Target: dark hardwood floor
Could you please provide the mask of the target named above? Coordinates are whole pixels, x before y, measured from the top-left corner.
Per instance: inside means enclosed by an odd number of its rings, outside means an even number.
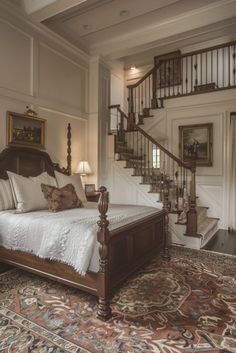
[[[236,231],[228,232],[230,231],[224,230],[218,230],[217,232],[211,240],[206,245],[203,249],[207,250],[221,253],[226,254],[235,255],[236,257]]]

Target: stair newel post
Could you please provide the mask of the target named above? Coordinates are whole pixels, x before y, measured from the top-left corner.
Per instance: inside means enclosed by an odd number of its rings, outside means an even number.
[[[134,129],[135,121],[134,103],[134,89],[131,85],[129,88],[129,95],[128,99],[129,105],[129,112],[128,119],[129,117],[127,124],[127,131],[132,131]]]
[[[98,285],[98,304],[97,317],[104,321],[108,320],[112,315],[109,301],[110,297],[110,289],[109,285],[110,281],[109,279],[110,275],[110,270],[109,266],[110,264],[109,247],[110,235],[108,227],[110,222],[107,220],[108,200],[108,193],[105,187],[103,186],[99,188],[100,196],[98,204],[99,215],[100,219],[97,223],[99,227],[97,234],[97,239],[100,245],[99,248],[99,254],[100,258],[99,260]]]
[[[190,235],[195,236],[197,233],[197,218],[196,199],[196,164],[195,164],[191,166],[191,172],[190,191],[190,201],[189,210],[187,213],[187,234]]]
[[[163,250],[162,257],[165,261],[169,261],[170,260],[170,256],[168,247],[169,235],[169,212],[170,208],[169,203],[169,192],[168,181],[165,181],[163,187],[163,210],[165,211],[164,228]]]
[[[157,95],[157,69],[155,66],[152,73],[152,94],[151,105],[152,109],[154,109],[158,108]]]

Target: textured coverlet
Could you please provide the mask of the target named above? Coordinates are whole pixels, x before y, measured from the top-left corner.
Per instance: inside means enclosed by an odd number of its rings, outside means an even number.
[[[0,244],[8,249],[18,250],[34,254],[42,258],[48,258],[53,260],[57,260],[72,266],[83,276],[88,269],[92,258],[96,263],[92,268],[98,270],[98,256],[97,251],[98,245],[96,239],[96,234],[98,229],[97,222],[99,218],[99,214],[95,203],[88,203],[84,208],[74,209],[56,213],[53,213],[46,210],[20,214],[12,210],[8,211],[0,212]],[[159,209],[152,207],[124,205],[110,205],[108,213],[109,229],[112,230],[157,212]]]

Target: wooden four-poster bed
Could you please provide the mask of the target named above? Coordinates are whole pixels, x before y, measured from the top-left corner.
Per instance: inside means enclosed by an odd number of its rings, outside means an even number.
[[[107,218],[108,202],[108,193],[105,187],[101,187],[99,190],[101,194],[98,204],[99,218],[98,223],[97,240],[99,243],[99,272],[87,271],[86,275],[82,276],[77,273],[73,267],[58,261],[54,261],[40,258],[32,254],[20,251],[10,250],[0,246],[0,261],[51,279],[56,280],[90,293],[98,297],[98,304],[97,317],[103,320],[108,320],[111,316],[110,299],[112,294],[112,290],[123,281],[131,274],[159,253],[163,252],[164,258],[168,258],[168,250],[166,244],[166,227],[165,222],[166,212],[163,210],[158,210],[153,214],[109,232],[109,222]],[[0,153],[0,178],[7,179],[7,170],[24,176],[36,176],[45,171],[51,176],[54,176],[54,171],[58,170],[66,174],[71,174],[71,140],[70,125],[68,125],[67,144],[67,168],[60,169],[58,165],[54,164],[49,156],[45,151],[24,147],[8,147]]]

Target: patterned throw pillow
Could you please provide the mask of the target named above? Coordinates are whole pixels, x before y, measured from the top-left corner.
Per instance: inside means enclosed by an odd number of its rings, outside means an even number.
[[[79,208],[83,207],[83,203],[82,202],[78,197],[72,184],[68,184],[61,188],[59,188],[52,186],[44,184],[41,184],[41,188],[45,198],[47,200],[48,204],[48,209],[54,212],[62,211],[63,210],[75,208]]]

